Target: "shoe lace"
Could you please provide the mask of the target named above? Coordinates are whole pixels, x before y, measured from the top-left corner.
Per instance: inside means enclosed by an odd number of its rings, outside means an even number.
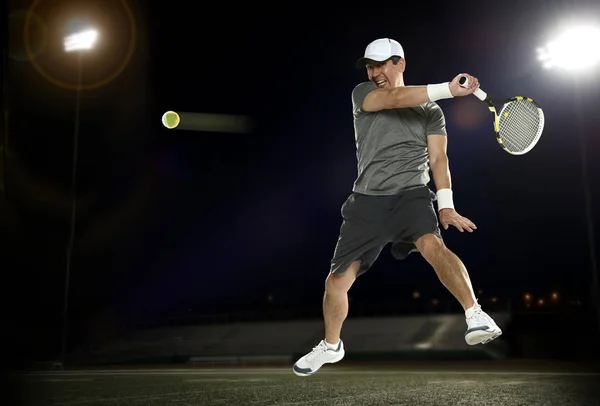
[[[481,306],[478,304],[476,304],[476,305],[473,312],[469,318],[469,320],[475,320],[479,319],[483,317],[483,312]]]
[[[322,341],[316,346],[312,349],[311,353],[307,356],[307,360],[310,361],[314,360],[314,359],[323,354],[327,351],[328,348],[326,344]]]

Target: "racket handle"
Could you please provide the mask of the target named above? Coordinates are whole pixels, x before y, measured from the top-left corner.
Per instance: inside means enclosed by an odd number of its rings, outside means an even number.
[[[486,101],[487,96],[486,92],[485,92],[479,88],[475,90],[473,94],[482,101]],[[464,87],[468,87],[468,78],[464,76],[462,76],[459,80],[459,82],[460,86]]]

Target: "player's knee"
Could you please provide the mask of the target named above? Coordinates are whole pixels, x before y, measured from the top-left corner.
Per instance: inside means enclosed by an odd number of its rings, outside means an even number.
[[[446,247],[442,239],[433,234],[425,234],[417,240],[415,244],[424,258],[429,259],[443,254]]]
[[[344,273],[330,273],[327,278],[325,284],[325,289],[330,292],[337,293],[344,293],[348,291],[356,279],[358,270],[360,267],[360,263],[354,262]]]
[[[355,279],[352,275],[350,275],[346,272],[338,274],[330,273],[326,280],[325,286],[326,292],[337,293],[345,293],[349,290],[353,283]]]

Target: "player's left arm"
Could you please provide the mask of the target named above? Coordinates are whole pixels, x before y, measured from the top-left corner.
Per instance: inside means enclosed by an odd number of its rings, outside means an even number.
[[[451,175],[449,168],[449,162],[447,154],[447,135],[442,135],[432,134],[427,136],[427,147],[429,158],[432,177],[438,192],[438,207],[440,222],[446,231],[450,225],[455,227],[461,232],[467,231],[472,232],[477,228],[473,222],[467,218],[462,216],[454,209],[452,201]],[[440,196],[445,198],[444,203],[440,209]]]

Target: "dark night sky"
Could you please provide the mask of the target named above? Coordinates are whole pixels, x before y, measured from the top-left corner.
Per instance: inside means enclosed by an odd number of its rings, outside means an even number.
[[[367,74],[353,66],[371,40],[389,36],[403,44],[407,58],[406,84],[417,85],[447,81],[464,71],[479,77],[483,90],[501,97],[524,93],[542,104],[548,124],[539,145],[528,155],[514,158],[501,150],[494,139],[487,109],[473,97],[439,101],[448,121],[450,166],[457,210],[477,224],[478,230],[470,236],[452,229],[443,234],[448,246],[464,260],[474,283],[487,296],[521,296],[526,290],[543,296],[556,289],[566,296],[588,299],[590,272],[579,153],[580,133],[585,135],[597,235],[600,216],[599,174],[600,132],[596,109],[600,98],[598,73],[576,74],[543,70],[536,59],[535,48],[545,43],[561,23],[572,18],[599,22],[600,4],[596,1],[541,1],[469,2],[414,3],[400,7],[362,4],[361,8],[328,9],[299,6],[291,12],[225,4],[193,9],[186,2],[174,0],[155,9],[130,2],[136,23],[135,50],[122,73],[104,86],[82,92],[78,167],[79,212],[71,277],[71,307],[73,314],[92,319],[100,314],[151,314],[190,308],[201,314],[246,309],[262,303],[272,293],[275,305],[319,307],[324,284],[341,222],[340,207],[351,191],[356,172],[350,93]],[[29,61],[8,60],[9,152],[6,175],[7,191],[2,203],[9,262],[16,265],[20,303],[38,303],[33,313],[50,324],[60,319],[69,223],[69,196],[75,93],[47,80]],[[450,298],[424,260],[415,254],[402,263],[393,260],[387,248],[373,268],[353,286],[352,295],[367,305],[407,299],[415,288],[430,296]],[[89,18],[102,26],[99,48],[84,59],[84,82],[90,86],[115,71],[126,55],[132,32],[118,0],[106,1]],[[47,27],[48,42],[36,59],[54,78],[73,85],[75,59],[60,52],[61,23],[69,17],[69,7],[85,8],[76,0],[49,8],[43,0],[36,11]],[[165,130],[159,119],[165,110],[250,115],[256,126],[250,135]],[[23,46],[11,31],[12,56]],[[11,10],[24,7],[15,0]]]

